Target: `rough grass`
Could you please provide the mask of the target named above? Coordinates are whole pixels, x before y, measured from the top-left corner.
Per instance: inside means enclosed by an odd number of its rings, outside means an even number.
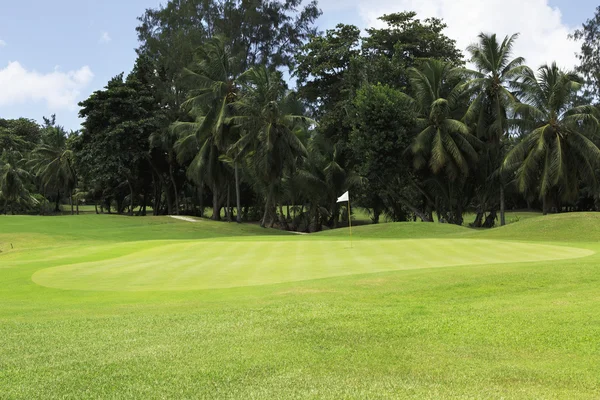
[[[197,244],[187,251],[199,260],[217,243],[224,248],[223,254],[253,251],[253,243],[267,243],[255,255],[257,262],[278,252],[291,265],[299,254],[287,254],[289,244],[313,247],[326,242],[324,253],[333,258],[346,251],[346,230],[306,236],[285,235],[251,226],[204,221],[192,224],[165,218],[133,218],[112,216],[0,217],[0,386],[0,398],[282,398],[598,398],[600,394],[600,291],[600,255],[550,261],[488,263],[367,273],[371,257],[379,247],[397,239],[399,263],[418,249],[401,240],[425,238],[441,242],[427,248],[422,258],[469,258],[468,253],[485,254],[486,245],[515,243],[502,252],[515,257],[518,246],[543,245],[574,247],[595,252],[600,249],[596,214],[568,214],[520,221],[503,228],[481,231],[436,224],[390,224],[355,228],[355,244],[369,256],[347,263],[364,269],[349,275],[267,285],[184,291],[123,291],[77,290],[54,289],[35,284],[31,276],[47,268],[94,262],[127,255],[171,240]],[[318,271],[330,261],[317,260],[303,268]],[[473,240],[466,249],[441,244]],[[152,258],[171,257],[158,251]],[[229,264],[218,263],[217,272]]]

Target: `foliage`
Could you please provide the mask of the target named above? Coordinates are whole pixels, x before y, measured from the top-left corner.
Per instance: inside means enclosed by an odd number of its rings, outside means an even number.
[[[379,25],[363,32],[355,25],[339,24],[321,34],[313,25],[320,13],[315,1],[285,0],[172,0],[154,9],[149,9],[139,18],[137,59],[131,73],[118,75],[80,104],[83,130],[67,134],[52,117],[40,125],[30,120],[0,120],[0,145],[11,157],[10,170],[22,169],[22,190],[11,201],[16,212],[43,212],[52,202],[56,212],[67,199],[77,207],[80,200],[94,203],[96,211],[144,215],[150,206],[154,215],[187,214],[202,216],[209,205],[214,219],[261,221],[261,225],[311,232],[345,224],[351,216],[335,199],[349,189],[354,203],[378,222],[381,216],[396,221],[415,219],[461,224],[465,215],[475,214],[474,227],[494,227],[499,212],[501,226],[505,223],[505,208],[542,208],[546,211],[591,210],[600,207],[596,184],[599,170],[594,163],[597,147],[595,98],[590,90],[596,67],[597,14],[572,36],[583,43],[578,72],[583,74],[584,87],[574,74],[563,74],[571,83],[550,90],[536,79],[523,58],[511,55],[518,35],[499,38],[494,34],[479,34],[477,42],[467,48],[471,69],[465,68],[463,55],[439,18],[420,18],[410,11],[381,16]],[[33,207],[27,199],[34,198],[42,205]]]
[[[128,188],[130,199],[130,213],[133,212],[134,194],[145,191],[145,183],[150,180],[148,174],[150,170],[148,156],[150,135],[161,128],[164,123],[149,81],[145,78],[153,72],[143,59],[138,59],[136,67],[125,81],[122,74],[113,78],[103,90],[97,91],[81,104],[80,116],[85,119],[81,136],[77,143],[76,155],[82,168],[82,174],[91,185],[97,184],[106,190],[105,197],[117,199],[119,213],[125,208],[124,200]]]
[[[597,98],[600,94],[600,5],[595,10],[594,16],[582,24],[581,28],[576,30],[571,36],[571,38],[581,43],[581,47],[578,56],[580,63],[575,70],[584,76],[587,84],[586,91],[587,98]]]
[[[407,72],[409,68],[419,67],[420,62],[432,58],[451,63],[457,66],[461,65],[463,57],[461,52],[456,48],[455,41],[447,37],[443,32],[447,26],[442,20],[435,18],[428,18],[423,21],[419,20],[414,12],[401,12],[382,16],[378,19],[387,26],[383,28],[370,28],[366,30],[367,34],[362,44],[362,49],[366,62],[368,75],[373,83],[386,83],[406,91],[409,85]]]
[[[576,200],[579,186],[583,182],[596,189],[597,180],[595,172],[600,158],[600,151],[588,137],[596,135],[599,127],[598,112],[593,106],[572,106],[572,100],[582,86],[579,77],[573,73],[561,71],[555,64],[540,67],[537,75],[531,70],[524,71],[522,79],[515,84],[518,89],[518,96],[525,102],[515,105],[516,122],[524,133],[524,137],[508,154],[503,164],[504,169],[511,172],[515,170],[515,183],[520,192],[526,195],[535,195],[544,201],[544,214],[548,211],[548,200],[553,196],[556,208],[560,208],[560,202],[571,202]]]
[[[353,151],[353,163],[359,175],[365,177],[368,183],[359,192],[359,203],[374,210],[374,218],[376,222],[382,212],[387,211],[393,220],[405,220],[409,211],[408,207],[414,207],[412,203],[415,193],[409,182],[414,178],[405,152],[413,140],[412,132],[415,126],[417,114],[403,93],[386,85],[367,85],[360,89],[354,102],[355,112],[355,128],[350,135],[349,146]]]

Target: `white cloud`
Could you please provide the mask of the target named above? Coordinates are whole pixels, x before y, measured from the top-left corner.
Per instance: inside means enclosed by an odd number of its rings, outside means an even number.
[[[108,33],[109,32],[103,32],[101,35],[100,40],[99,38],[99,43],[105,44],[110,42],[112,39]]]
[[[0,39],[0,48],[3,47],[5,47],[7,44],[4,40]]]
[[[76,110],[78,98],[81,92],[91,81],[94,75],[88,65],[74,71],[62,72],[57,68],[52,72],[43,74],[25,69],[19,62],[9,62],[6,68],[0,69],[0,106],[8,106],[30,102],[36,102],[45,101],[49,110]]]
[[[364,23],[364,27],[381,26],[381,22],[376,19],[384,14],[410,10],[417,12],[418,18],[436,17],[443,18],[447,25],[446,35],[457,41],[457,46],[464,51],[467,46],[477,40],[477,35],[481,32],[498,34],[501,38],[517,32],[521,34],[515,45],[514,56],[524,56],[531,68],[536,68],[544,63],[555,61],[563,68],[573,68],[577,62],[575,55],[580,45],[568,39],[568,34],[574,30],[563,22],[560,10],[549,5],[547,0],[392,0],[350,0]],[[322,0],[319,4],[328,4],[324,9],[341,8],[343,3],[338,0]]]

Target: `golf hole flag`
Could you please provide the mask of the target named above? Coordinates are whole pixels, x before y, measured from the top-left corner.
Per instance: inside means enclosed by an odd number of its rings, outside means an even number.
[[[337,199],[337,202],[348,202],[349,200],[349,192],[347,191],[341,196]]]
[[[350,242],[350,246],[352,249],[352,232],[351,215],[351,211],[349,197],[349,191],[346,191],[344,194],[337,199],[337,203],[343,202],[347,202],[348,204],[348,220],[349,226]]]

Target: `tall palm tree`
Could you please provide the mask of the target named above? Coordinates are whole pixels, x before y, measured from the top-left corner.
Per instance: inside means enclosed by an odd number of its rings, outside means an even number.
[[[250,69],[242,77],[242,89],[243,95],[234,105],[237,114],[232,120],[242,129],[243,135],[233,146],[237,154],[246,156],[249,164],[263,189],[265,198],[265,210],[260,226],[266,226],[267,219],[276,200],[277,185],[280,185],[285,172],[293,168],[298,157],[307,155],[306,149],[298,136],[305,126],[315,122],[300,115],[293,115],[288,111],[295,108],[295,97],[286,91],[286,87],[279,72],[270,71],[264,65]]]
[[[412,146],[412,150],[415,156],[415,166],[419,169],[427,166],[436,175],[443,172],[452,182],[460,176],[464,177],[468,175],[470,166],[477,161],[478,155],[476,149],[478,142],[477,138],[471,134],[468,128],[460,119],[461,98],[463,86],[460,81],[455,86],[459,71],[449,63],[438,60],[428,60],[421,69],[409,68],[409,78],[413,93],[412,101],[419,114],[418,122],[420,130],[416,137]]]
[[[159,149],[166,154],[166,160],[168,164],[169,172],[169,180],[173,189],[175,200],[174,214],[179,215],[180,206],[179,191],[175,177],[174,169],[177,165],[177,154],[175,150],[175,145],[177,141],[178,137],[172,129],[161,129],[152,133],[149,138],[150,146],[154,148]]]
[[[213,197],[213,208],[212,219],[216,220],[220,220],[220,216],[221,192],[225,186],[228,179],[228,173],[226,164],[221,160],[222,152],[217,145],[215,136],[209,131],[203,130],[205,116],[197,116],[194,122],[177,122],[172,126],[173,132],[177,134],[179,138],[174,146],[178,162],[183,163],[190,162],[187,171],[188,177],[196,184],[200,186],[207,184],[211,189]]]
[[[66,133],[62,127],[58,126],[50,126],[47,130],[42,142],[32,153],[31,159],[28,164],[31,168],[32,172],[39,178],[44,190],[53,189],[57,190],[57,197],[55,211],[59,212],[59,203],[61,191],[66,191],[69,195],[71,206],[71,214],[74,214],[72,196],[73,191],[77,183],[77,177],[74,165],[74,155],[72,150],[68,148]]]
[[[513,46],[519,35],[507,36],[499,43],[496,34],[489,35],[482,32],[479,36],[479,42],[467,47],[476,70],[467,71],[471,77],[467,85],[474,93],[474,99],[465,116],[465,121],[475,126],[478,137],[486,143],[486,157],[481,159],[485,164],[479,167],[487,169],[487,178],[501,175],[496,173],[500,167],[502,160],[502,142],[508,135],[508,111],[515,102],[515,98],[509,89],[516,78],[526,67],[524,58],[518,57],[511,59]],[[505,225],[505,213],[504,186],[501,178],[499,183],[500,193],[500,219],[501,225]]]
[[[344,155],[338,144],[333,144],[326,140],[323,135],[316,135],[308,141],[308,149],[309,156],[301,177],[305,179],[310,185],[314,185],[317,193],[329,210],[330,214],[329,225],[336,229],[339,221],[339,207],[337,200],[340,194],[357,187],[364,183],[365,179],[352,171],[343,167],[344,163]],[[312,174],[308,177],[306,173]]]
[[[3,201],[3,210],[6,215],[9,211],[14,214],[14,206],[19,205],[28,206],[36,202],[27,188],[27,181],[29,178],[29,174],[22,166],[22,157],[20,153],[15,151],[4,150],[0,156],[0,201]]]
[[[573,101],[581,86],[581,79],[574,73],[562,71],[555,63],[539,67],[537,75],[529,69],[523,71],[521,79],[514,84],[522,103],[515,105],[515,123],[526,136],[509,152],[503,163],[503,171],[514,172],[517,186],[520,192],[526,194],[535,193],[543,203],[544,214],[548,213],[548,201],[552,193],[564,201],[572,201],[576,199],[579,183],[584,182],[595,188],[597,183],[595,169],[600,163],[600,150],[585,134],[596,134],[600,125],[596,108],[588,105],[580,106],[573,106]]]
[[[212,174],[201,172],[208,169],[215,171],[224,167],[216,164],[221,163],[219,155],[225,153],[231,143],[236,140],[232,137],[231,121],[232,111],[231,104],[236,101],[238,92],[237,78],[240,72],[237,68],[240,64],[231,52],[231,48],[227,44],[225,39],[217,36],[211,39],[198,50],[196,66],[185,71],[187,79],[194,88],[190,92],[190,97],[181,105],[195,118],[194,122],[177,122],[174,127],[186,141],[188,145],[194,145],[191,136],[195,136],[198,147],[202,154],[198,154],[188,173],[209,177]],[[208,182],[213,192],[213,219],[220,219],[219,195],[224,186],[222,180],[213,175]],[[241,223],[241,206],[239,194],[239,175],[235,173],[236,180],[237,208],[237,219]],[[183,141],[177,146],[184,152],[190,149],[182,149]],[[236,158],[234,165],[236,172],[238,167]]]

